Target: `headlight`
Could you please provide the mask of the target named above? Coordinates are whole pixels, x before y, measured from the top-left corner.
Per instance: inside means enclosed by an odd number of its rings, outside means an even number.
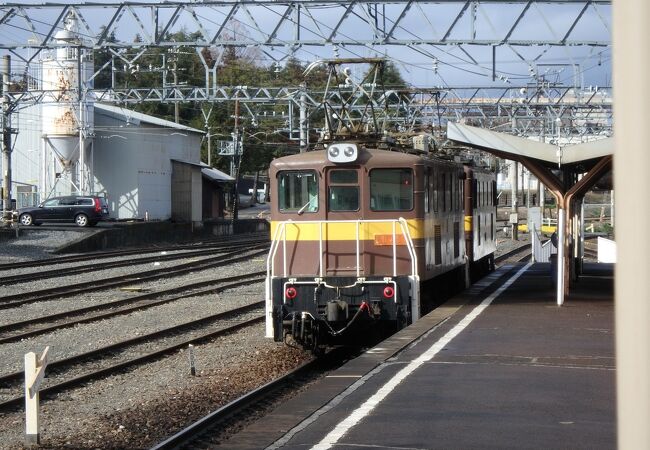
[[[352,143],[340,143],[336,144],[331,144],[328,148],[327,152],[329,161],[336,163],[348,163],[356,161],[358,154],[358,149],[356,144]]]

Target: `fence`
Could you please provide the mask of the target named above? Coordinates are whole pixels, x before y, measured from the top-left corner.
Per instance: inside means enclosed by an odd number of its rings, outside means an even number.
[[[547,240],[543,243],[540,234],[536,229],[534,225],[533,225],[530,233],[531,237],[531,241],[532,253],[533,262],[549,262],[551,254],[557,253],[557,247],[552,243],[552,239]]]

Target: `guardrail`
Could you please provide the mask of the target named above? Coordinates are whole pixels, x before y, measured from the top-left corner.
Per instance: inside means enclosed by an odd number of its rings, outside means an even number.
[[[546,242],[542,242],[541,237],[539,233],[533,224],[530,236],[531,234],[531,240],[532,256],[533,262],[549,262],[551,254],[557,253],[557,248],[553,244],[551,239],[547,240]]]

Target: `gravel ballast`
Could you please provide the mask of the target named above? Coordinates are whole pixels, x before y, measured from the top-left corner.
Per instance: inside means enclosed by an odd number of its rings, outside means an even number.
[[[53,257],[52,251],[83,236],[83,234],[91,233],[94,231],[75,231],[31,230],[28,232],[22,232],[19,238],[13,239],[3,243],[0,247],[0,263],[18,262],[44,259]]]

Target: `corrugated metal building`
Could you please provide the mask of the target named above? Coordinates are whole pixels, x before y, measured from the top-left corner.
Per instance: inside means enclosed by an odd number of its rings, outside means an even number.
[[[87,155],[86,160],[92,174],[92,192],[108,197],[111,217],[117,219],[143,219],[147,217],[153,220],[202,221],[202,192],[200,154],[202,131],[115,106],[95,103],[93,108],[94,120],[94,137],[92,141],[92,151]],[[20,111],[14,118],[13,126],[18,129],[12,160],[14,186],[13,190],[19,204],[36,202],[52,196],[69,194],[73,188],[68,184],[61,183],[55,184],[46,182],[48,170],[53,174],[61,169],[55,156],[44,142],[40,104]]]

